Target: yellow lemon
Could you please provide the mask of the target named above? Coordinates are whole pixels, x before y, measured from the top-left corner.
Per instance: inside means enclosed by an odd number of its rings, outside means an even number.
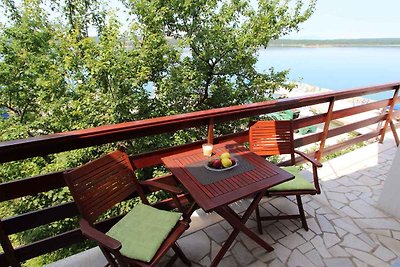
[[[222,166],[226,168],[232,166],[232,161],[228,158],[222,158],[221,161]]]
[[[226,158],[229,159],[230,158],[230,154],[228,152],[224,152],[226,153],[221,154],[220,158],[222,159]]]

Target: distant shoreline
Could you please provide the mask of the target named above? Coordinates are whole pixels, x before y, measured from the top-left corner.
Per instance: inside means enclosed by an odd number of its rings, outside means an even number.
[[[311,48],[320,47],[322,48],[327,47],[400,47],[400,38],[369,38],[367,39],[330,39],[326,40],[310,39],[286,39],[272,40],[269,45],[271,47],[313,47]]]
[[[392,45],[383,45],[385,44],[377,45],[371,45],[351,44],[326,44],[322,45],[316,44],[282,44],[280,45],[276,44],[272,44],[268,46],[271,47],[277,47],[286,48],[284,47],[291,48],[322,48],[341,47],[371,47],[369,48],[378,47],[396,48],[400,48],[400,44]]]

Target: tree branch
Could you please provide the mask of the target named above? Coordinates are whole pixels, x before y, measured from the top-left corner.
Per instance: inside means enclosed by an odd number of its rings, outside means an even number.
[[[8,105],[5,105],[4,107],[10,110],[19,116],[21,116],[21,112],[18,110]]]
[[[29,104],[28,102],[24,107],[21,113],[20,118],[20,123],[23,123],[24,118],[27,110],[28,110]]]
[[[202,97],[195,106],[196,107],[200,106],[202,104],[208,99],[209,93],[209,87],[211,84],[213,77],[214,73],[213,72],[214,67],[212,67],[207,73],[208,76],[206,80],[204,91],[204,93]]]

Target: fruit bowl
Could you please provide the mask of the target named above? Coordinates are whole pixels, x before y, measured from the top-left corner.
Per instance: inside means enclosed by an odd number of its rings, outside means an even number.
[[[231,165],[233,166],[226,167],[220,166],[220,168],[217,168],[213,167],[210,163],[214,160],[212,160],[208,162],[204,165],[206,169],[213,171],[219,172],[229,170],[234,168],[238,166],[238,164],[239,164],[237,159],[231,157],[232,160],[233,158],[234,164]]]

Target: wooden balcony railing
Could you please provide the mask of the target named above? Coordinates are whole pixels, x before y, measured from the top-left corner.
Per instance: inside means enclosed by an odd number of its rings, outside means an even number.
[[[389,126],[395,135],[395,141],[399,142],[391,116],[395,103],[399,102],[397,98],[400,82],[369,87],[318,94],[313,95],[209,110],[163,117],[80,130],[5,142],[0,143],[0,163],[26,159],[31,157],[40,156],[130,139],[151,135],[171,132],[192,127],[208,126],[208,141],[216,143],[227,140],[234,140],[240,143],[248,141],[247,131],[238,132],[228,135],[214,137],[213,130],[215,124],[291,109],[327,103],[327,110],[323,113],[293,120],[296,129],[317,124],[324,123],[323,131],[295,139],[295,148],[314,143],[320,142],[319,147],[315,152],[315,156],[319,159],[324,155],[340,150],[356,143],[380,136],[381,143]],[[0,253],[0,266],[19,266],[21,262],[58,249],[85,240],[78,229],[62,233],[33,243],[18,247],[13,247],[9,238],[10,235],[67,218],[78,216],[78,210],[73,202],[67,202],[59,205],[7,218],[0,218],[0,240],[4,253]],[[61,171],[22,179],[0,184],[0,202],[12,200],[18,201],[21,197],[33,195],[66,186]],[[206,140],[196,142],[131,156],[131,160],[136,168],[143,168],[161,164],[162,157],[197,147]],[[393,91],[393,97],[388,99],[334,111],[335,101],[377,93],[385,91]],[[326,139],[374,124],[379,124],[376,130],[332,146],[325,147]],[[373,117],[329,130],[329,123],[333,120],[369,111],[379,109],[381,113]],[[105,230],[120,217],[116,217],[98,223],[99,229]],[[165,183],[175,184],[174,178],[168,175],[163,177],[155,178]],[[173,207],[169,199],[156,204],[164,208],[169,208]]]

